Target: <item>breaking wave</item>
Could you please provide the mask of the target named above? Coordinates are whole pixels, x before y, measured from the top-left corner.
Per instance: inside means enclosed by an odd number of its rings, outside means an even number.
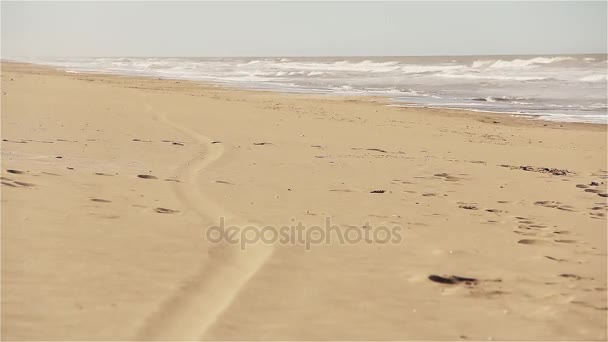
[[[473,68],[493,68],[497,69],[516,68],[535,67],[540,65],[544,65],[566,61],[574,60],[574,57],[537,57],[529,59],[500,60],[477,60],[472,63]]]

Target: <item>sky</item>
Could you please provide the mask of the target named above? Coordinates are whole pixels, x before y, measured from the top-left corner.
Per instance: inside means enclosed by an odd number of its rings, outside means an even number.
[[[1,54],[3,58],[22,57],[185,56],[401,56],[607,53],[607,1],[567,1],[549,2],[516,1],[506,2],[491,1],[363,2],[125,2],[25,2],[1,1]]]

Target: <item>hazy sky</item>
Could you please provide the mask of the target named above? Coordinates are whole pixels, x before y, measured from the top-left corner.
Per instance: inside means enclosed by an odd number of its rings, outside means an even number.
[[[2,57],[55,56],[264,56],[431,55],[600,53],[607,52],[607,1],[513,2],[465,2],[461,1],[441,2],[202,2],[18,2],[2,1]]]

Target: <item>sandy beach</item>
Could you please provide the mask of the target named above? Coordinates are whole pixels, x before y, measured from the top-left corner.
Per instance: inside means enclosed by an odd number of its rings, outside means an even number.
[[[240,90],[176,80],[68,73],[39,66],[2,62],[2,171],[1,334],[3,340],[564,340],[605,340],[607,336],[607,125],[549,122],[504,115],[433,109],[389,107],[382,98],[326,96]],[[300,222],[306,227],[331,225],[342,231],[352,226],[399,227],[401,240],[316,243],[309,245],[259,241],[246,246],[209,241],[207,231],[223,219],[226,225],[279,227]]]

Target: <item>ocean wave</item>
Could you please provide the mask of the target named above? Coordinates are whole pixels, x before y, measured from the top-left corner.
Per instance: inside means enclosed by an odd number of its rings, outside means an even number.
[[[490,80],[513,81],[545,81],[550,80],[553,78],[538,76],[520,76],[498,75],[489,74],[469,73],[440,73],[435,75],[436,76],[444,78],[460,79],[479,80]]]
[[[406,65],[401,67],[400,69],[403,73],[408,74],[427,74],[441,72],[449,72],[466,70],[465,66],[461,65],[427,65],[412,64]]]
[[[543,65],[565,61],[575,59],[572,57],[537,57],[530,59],[499,60],[478,60],[473,62],[472,65],[473,68],[481,68],[504,69],[523,68],[532,66]]]
[[[558,57],[539,57],[505,59],[486,57],[455,57],[426,59],[401,57],[360,59],[336,58],[148,58],[123,57],[119,58],[81,58],[35,59],[28,62],[55,66],[74,73],[87,72],[159,77],[165,79],[181,79],[208,82],[247,88],[297,92],[375,95],[386,96],[397,102],[417,102],[429,105],[455,106],[488,110],[539,111],[577,115],[592,113],[606,116],[606,72],[608,65],[605,58],[600,56]],[[498,96],[494,94],[509,94],[509,96]]]
[[[590,75],[580,78],[579,80],[583,82],[606,82],[607,80],[608,79],[606,74],[596,74],[594,75]]]
[[[317,71],[339,71],[362,72],[379,72],[377,73],[396,71],[400,69],[399,62],[394,61],[384,62],[375,62],[367,60],[360,62],[351,62],[343,60],[345,61],[338,61],[331,63],[305,62],[293,62],[275,63],[271,61],[266,62],[268,67],[273,68],[296,70]]]
[[[532,102],[528,102],[534,99],[523,97],[517,97],[501,96],[495,97],[497,96],[487,96],[489,97],[475,98],[471,98],[471,100],[475,101],[492,103],[503,102],[515,104],[519,104],[523,105],[532,104]]]

